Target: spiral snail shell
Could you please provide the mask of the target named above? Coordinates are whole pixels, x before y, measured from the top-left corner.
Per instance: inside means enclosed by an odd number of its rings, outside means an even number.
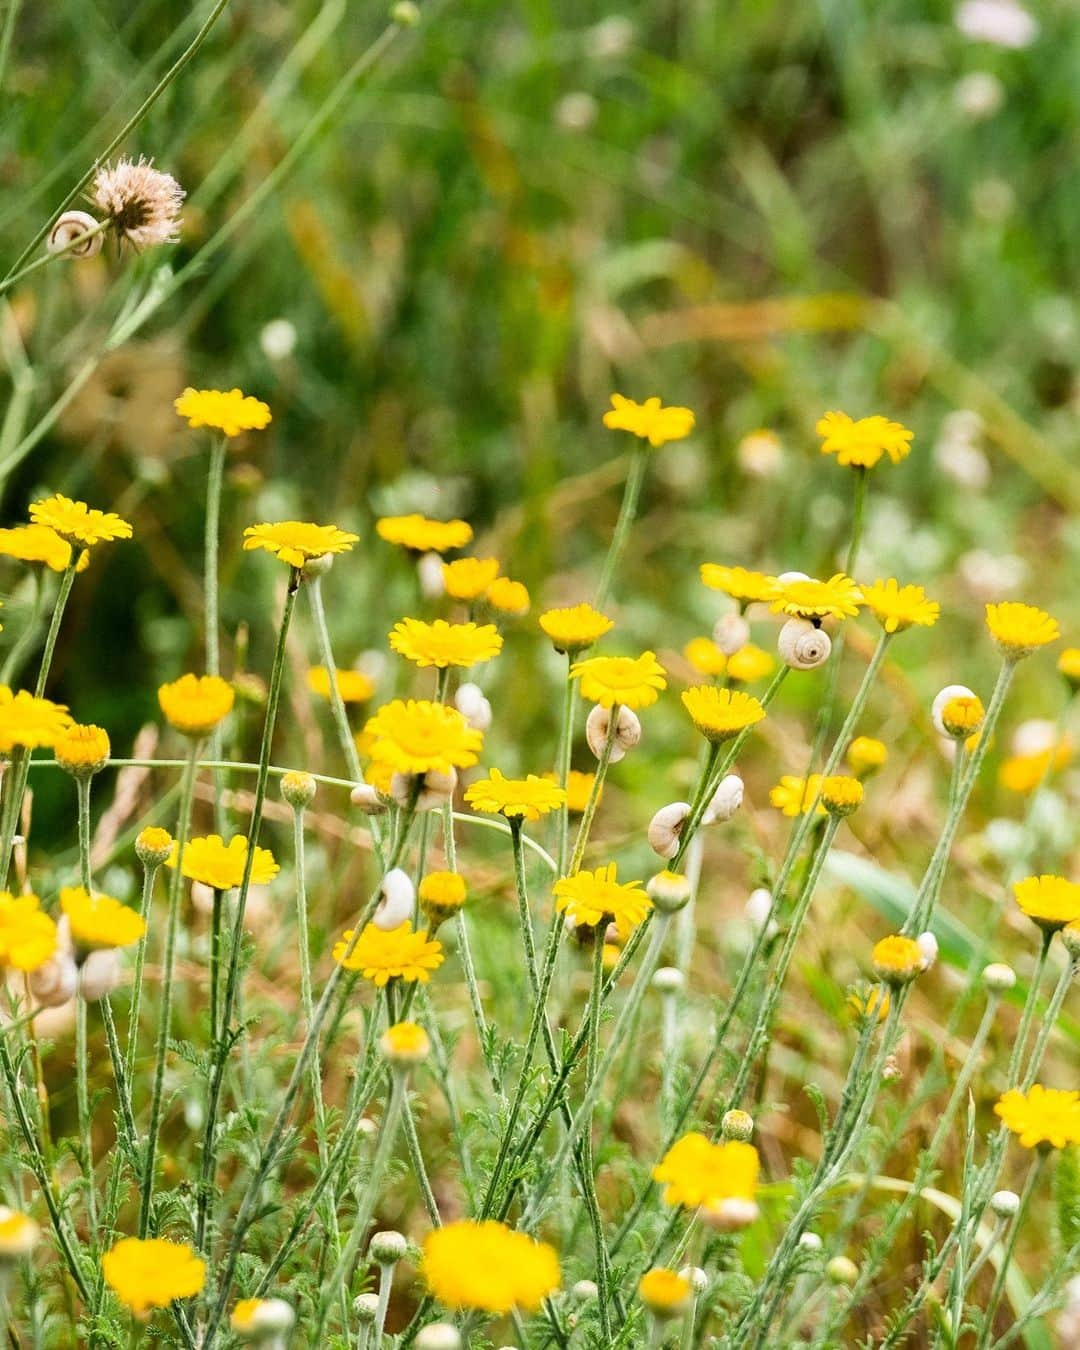
[[[104,236],[100,228],[100,222],[88,213],[77,210],[64,212],[50,229],[47,246],[49,252],[72,258],[83,258],[95,256],[102,249]],[[93,230],[98,232],[71,247],[73,242]]]
[[[640,721],[632,710],[620,705],[616,730],[609,756],[609,763],[618,763],[628,751],[640,742],[642,731]],[[586,721],[586,739],[591,750],[599,760],[602,756],[610,725],[610,710],[598,704],[593,707]]]
[[[713,641],[726,656],[730,656],[748,644],[750,637],[750,626],[744,616],[738,613],[732,612],[724,615],[716,622],[713,632]]]
[[[656,812],[648,826],[648,843],[661,858],[673,858],[678,850],[681,832],[690,811],[689,803],[679,801],[671,803]]]
[[[801,670],[810,670],[822,665],[829,657],[831,650],[831,642],[827,633],[807,620],[792,617],[783,626],[778,637],[778,650],[781,657],[790,668]]]
[[[381,889],[381,900],[371,920],[375,927],[383,931],[393,931],[413,917],[415,894],[412,882],[407,873],[401,868],[393,868],[385,874]]]

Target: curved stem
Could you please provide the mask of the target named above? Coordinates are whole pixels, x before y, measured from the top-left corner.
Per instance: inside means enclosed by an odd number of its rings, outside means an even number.
[[[649,449],[644,444],[633,451],[619,514],[602,570],[594,602],[596,609],[602,609],[609,594],[616,570],[623,554],[636,513],[649,459]]]

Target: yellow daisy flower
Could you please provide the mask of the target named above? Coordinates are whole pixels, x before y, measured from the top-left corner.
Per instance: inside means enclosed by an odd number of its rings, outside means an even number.
[[[566,784],[566,804],[569,813],[580,815],[585,811],[592,791],[596,776],[594,773],[570,769]],[[543,777],[547,782],[558,783],[555,773],[544,773]],[[597,800],[602,800],[603,790],[602,785]]]
[[[1080,885],[1057,875],[1046,874],[1037,876],[1031,876],[1014,884],[1013,889],[1016,900],[1022,912],[1035,923],[1046,931],[1053,932],[1080,919]]]
[[[57,738],[53,746],[54,759],[67,772],[77,776],[99,772],[108,762],[111,751],[110,738],[104,729],[95,725],[80,725],[74,724]]]
[[[335,526],[295,521],[251,525],[244,530],[243,550],[265,550],[292,567],[301,568],[312,560],[328,554],[339,554],[350,550],[360,537]]]
[[[838,620],[856,615],[862,599],[861,592],[855,581],[840,572],[826,581],[809,578],[774,582],[770,597],[773,612],[810,620],[820,620],[831,617]]]
[[[450,1309],[476,1309],[496,1316],[516,1311],[533,1312],[559,1288],[561,1274],[555,1249],[495,1220],[464,1220],[454,1221],[432,1231],[423,1241],[420,1271],[433,1298]]]
[[[435,521],[415,513],[406,516],[380,518],[376,523],[376,531],[383,540],[419,553],[435,552],[440,554],[466,546],[473,538],[472,528],[467,522],[455,519],[448,522]]]
[[[1004,602],[986,605],[986,624],[997,645],[1008,658],[1019,659],[1058,639],[1060,635],[1057,621],[1040,609],[1019,602]]]
[[[202,1290],[205,1280],[205,1263],[197,1258],[191,1246],[159,1239],[124,1238],[102,1257],[102,1270],[106,1282],[122,1303],[132,1311],[137,1318],[145,1319],[153,1309],[166,1307],[173,1301],[192,1297]]]
[[[727,657],[711,637],[700,636],[694,638],[684,646],[683,654],[688,663],[701,675],[715,677],[722,675],[727,665]]]
[[[874,738],[861,736],[854,739],[847,749],[846,756],[849,765],[855,773],[864,775],[881,767],[888,761],[888,750],[883,742]]]
[[[38,1224],[27,1214],[0,1204],[0,1262],[6,1258],[18,1258],[29,1255],[40,1239],[40,1230]]]
[[[676,1272],[667,1268],[655,1267],[645,1273],[639,1281],[637,1288],[638,1298],[658,1317],[674,1317],[682,1313],[688,1306],[692,1298],[693,1290],[689,1280]]]
[[[57,948],[57,927],[52,918],[41,910],[38,896],[29,893],[16,896],[7,891],[0,891],[0,969],[7,967],[24,972],[32,972],[51,959]]]
[[[563,789],[531,773],[524,779],[508,779],[497,769],[493,767],[488,778],[476,781],[465,791],[465,800],[477,811],[488,814],[502,814],[508,818],[519,818],[534,821],[562,805],[567,799]]]
[[[430,938],[425,931],[414,931],[411,922],[407,921],[395,929],[386,932],[370,922],[361,933],[351,951],[346,955],[355,930],[346,930],[341,941],[334,946],[333,959],[348,970],[357,971],[381,989],[390,979],[399,978],[407,982],[428,983],[430,972],[439,968],[444,962],[442,943]]]
[[[685,690],[680,697],[696,728],[711,742],[717,743],[727,740],[766,717],[765,710],[757,699],[743,692],[717,688],[713,686],[697,686]]]
[[[191,838],[184,846],[182,876],[218,890],[232,889],[241,886],[247,856],[248,842],[245,836],[236,835],[226,844],[221,836],[213,834],[207,836]],[[267,885],[278,873],[279,867],[271,851],[257,846],[252,866],[251,884]],[[165,865],[175,870],[179,851],[178,845],[174,843]]]
[[[77,947],[88,950],[129,946],[138,941],[146,931],[145,921],[137,912],[113,897],[101,894],[91,895],[82,886],[60,889],[60,906],[63,914],[68,918],[72,940]]]
[[[51,529],[70,546],[84,549],[106,541],[131,538],[132,526],[116,514],[93,509],[81,501],[74,501],[60,494],[31,503],[29,514],[33,522]]]
[[[888,936],[875,944],[871,954],[871,964],[875,977],[884,983],[895,985],[906,984],[916,977],[924,968],[925,961],[923,953],[917,942],[906,936],[897,934]]]
[[[612,408],[603,415],[603,423],[607,428],[627,431],[646,441],[655,449],[671,441],[686,438],[695,427],[695,417],[690,409],[678,406],[663,406],[659,397],[650,397],[642,405],[617,393],[611,395]]]
[[[776,578],[763,572],[749,570],[739,566],[730,566],[704,562],[700,567],[700,579],[709,588],[720,591],[742,604],[773,600]]]
[[[553,888],[557,912],[566,914],[575,926],[599,927],[602,923],[614,922],[622,940],[626,941],[632,932],[646,917],[652,908],[652,902],[638,880],[620,884],[617,880],[617,865],[612,863],[592,871],[580,871],[556,881]]]
[[[583,603],[572,607],[552,609],[539,616],[539,625],[552,642],[557,651],[567,653],[578,652],[591,646],[615,626],[612,620],[589,604]]]
[[[787,817],[793,818],[806,813],[821,793],[822,776],[818,774],[813,774],[806,778],[790,775],[784,775],[776,786],[770,790],[769,797],[771,804],[778,809]],[[823,805],[819,800],[814,814],[819,815],[827,814]]]
[[[72,546],[51,528],[40,524],[28,524],[6,529],[0,529],[0,554],[29,563],[40,563],[57,572],[63,572],[71,564]],[[89,556],[85,549],[80,549],[76,570],[81,573],[89,566]]]
[[[499,562],[493,558],[465,557],[442,565],[442,573],[445,592],[452,598],[464,601],[471,601],[480,598],[499,575]]]
[[[1035,1084],[1025,1092],[1013,1089],[1003,1094],[993,1109],[1008,1130],[1015,1134],[1023,1147],[1031,1149],[1045,1145],[1060,1149],[1080,1142],[1080,1091],[1049,1089],[1039,1084]]]
[[[486,599],[494,609],[511,616],[524,616],[528,611],[532,602],[527,588],[523,583],[505,577],[497,577],[489,586],[486,593]]]
[[[14,692],[6,686],[0,686],[0,752],[9,752],[16,747],[31,749],[42,747],[51,748],[74,723],[66,707],[43,698],[37,698],[23,690]]]
[[[999,783],[1008,790],[1023,793],[1035,791],[1051,772],[1059,771],[1070,763],[1072,758],[1072,744],[1064,740],[1057,747],[1029,754],[1012,756],[1006,759],[999,768]]]
[[[206,427],[222,431],[226,437],[232,438],[247,430],[264,428],[272,421],[269,405],[251,396],[245,396],[238,387],[228,391],[207,389],[199,390],[189,387],[174,402],[174,408],[178,415],[185,418],[192,429]]]
[[[400,1022],[388,1027],[379,1038],[379,1047],[384,1056],[396,1066],[411,1066],[425,1059],[430,1052],[431,1044],[428,1034],[420,1025],[410,1022]]]
[[[727,675],[730,680],[742,683],[756,682],[768,678],[775,671],[776,663],[772,654],[753,644],[746,644],[728,658]]]
[[[438,618],[432,623],[413,618],[405,618],[397,623],[389,635],[390,647],[422,668],[431,667],[445,668],[451,666],[467,668],[491,659],[500,652],[504,641],[494,625],[454,624]]]
[[[1075,690],[1080,684],[1080,648],[1071,647],[1063,650],[1059,656],[1057,664],[1057,669]],[[4,551],[0,545],[0,552]]]
[[[966,740],[980,729],[985,718],[985,708],[980,698],[975,695],[958,695],[945,702],[941,709],[941,724],[948,734],[958,739]]]
[[[667,1206],[714,1207],[729,1199],[752,1201],[755,1197],[760,1163],[756,1148],[751,1144],[736,1140],[713,1143],[701,1132],[690,1132],[675,1142],[653,1169],[652,1178],[665,1186],[661,1199]]]
[[[575,662],[570,671],[571,678],[578,680],[582,698],[609,708],[619,704],[635,711],[652,705],[666,686],[665,672],[652,651],[647,651],[638,657],[596,657]]]
[[[423,700],[395,700],[379,709],[365,726],[365,735],[370,736],[370,755],[396,772],[421,774],[431,771],[447,773],[454,768],[466,768],[476,764],[483,741],[482,733],[473,729],[457,710],[441,703]]]
[[[871,985],[860,984],[852,988],[847,994],[846,1006],[855,1019],[875,1018],[878,1024],[886,1019],[890,1005],[890,993],[877,984]]]
[[[816,429],[822,439],[821,454],[837,454],[838,463],[844,466],[873,468],[886,453],[895,465],[909,454],[914,433],[900,424],[877,414],[854,421],[846,412],[826,412],[817,424]]]
[[[168,723],[183,734],[194,737],[207,736],[231,712],[235,698],[233,687],[219,676],[198,676],[189,673],[172,682],[161,685],[158,691],[159,706]]]
[[[930,627],[936,622],[940,614],[939,603],[927,599],[923,587],[915,585],[900,585],[894,578],[885,580],[879,579],[870,586],[860,587],[863,602],[873,613],[887,633],[895,633],[914,625]]]
[[[467,888],[464,878],[457,872],[443,870],[430,872],[421,879],[417,892],[420,911],[427,919],[433,930],[459,911],[465,903],[467,896]]]
[[[863,800],[864,788],[857,778],[840,775],[824,778],[820,785],[821,803],[829,813],[835,816],[845,816],[850,814],[860,806]]]
[[[344,703],[359,703],[369,701],[375,692],[375,684],[371,677],[361,671],[353,669],[335,669],[335,679],[339,696]],[[330,682],[328,669],[323,666],[310,667],[307,673],[307,683],[310,691],[320,697],[330,700]]]

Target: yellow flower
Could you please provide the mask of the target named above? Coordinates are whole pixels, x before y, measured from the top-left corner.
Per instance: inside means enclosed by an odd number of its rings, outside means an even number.
[[[420,1025],[410,1022],[400,1022],[388,1027],[379,1039],[379,1047],[385,1057],[397,1066],[408,1066],[419,1062],[426,1058],[430,1051],[431,1045],[427,1032]]]
[[[442,703],[423,700],[396,700],[380,708],[364,727],[365,736],[370,737],[370,755],[396,772],[421,774],[431,771],[449,773],[452,768],[466,768],[476,764],[483,741],[482,733],[471,728],[461,713]]]
[[[1016,900],[1022,912],[1040,927],[1049,932],[1053,932],[1080,919],[1080,885],[1057,875],[1044,874],[1039,876],[1031,876],[1014,884],[1013,889]]]
[[[74,724],[66,708],[43,698],[37,698],[23,690],[14,693],[10,688],[0,685],[0,752],[9,752],[16,747],[28,749],[54,746],[58,739]]]
[[[857,778],[839,775],[824,778],[820,785],[821,803],[829,813],[835,816],[846,816],[858,808],[862,803],[864,792],[862,785]]]
[[[445,592],[452,598],[464,601],[471,601],[483,596],[499,574],[499,562],[493,558],[482,559],[473,557],[466,557],[441,565]]]
[[[816,430],[823,439],[821,454],[837,454],[838,463],[844,466],[873,468],[885,453],[895,465],[909,454],[914,433],[898,423],[877,415],[854,420],[846,413],[833,411],[825,414],[817,423]]]
[[[840,619],[856,615],[862,599],[861,591],[854,581],[842,572],[825,581],[808,578],[774,582],[770,595],[772,611],[809,620],[819,620],[830,617]]]
[[[376,531],[383,540],[419,553],[430,552],[443,553],[466,546],[473,538],[472,528],[467,522],[455,519],[448,522],[434,521],[416,513],[404,516],[380,518],[376,523]]]
[[[570,671],[571,678],[579,679],[582,697],[609,709],[617,703],[633,710],[645,708],[656,702],[660,691],[666,688],[665,672],[652,651],[647,651],[638,657],[596,657],[575,662]]]
[[[235,695],[231,685],[218,676],[200,676],[185,674],[175,681],[160,685],[158,692],[158,700],[162,713],[173,728],[188,736],[201,737],[208,735],[232,711]]]
[[[1058,771],[1068,765],[1072,757],[1072,748],[1070,743],[1063,741],[1057,747],[1025,755],[1012,756],[1003,762],[999,770],[999,782],[1008,790],[1018,792],[1030,792],[1036,790],[1043,782],[1051,771]]]
[[[759,1158],[755,1146],[737,1139],[714,1144],[701,1132],[690,1132],[675,1142],[652,1172],[653,1179],[665,1185],[662,1201],[669,1206],[714,1207],[729,1199],[753,1201],[755,1197],[759,1168]]]
[[[0,969],[8,967],[25,972],[33,971],[51,959],[57,948],[57,928],[52,918],[41,910],[37,896],[30,893],[16,896],[6,891],[0,891]]]
[[[890,996],[887,990],[883,990],[880,985],[860,985],[852,988],[847,996],[847,1005],[853,1016],[859,1019],[874,1017],[880,1024],[887,1016],[890,1004]]]
[[[604,425],[608,428],[628,431],[642,439],[647,439],[654,448],[660,447],[668,442],[685,438],[694,429],[695,417],[690,409],[677,406],[663,406],[659,397],[650,397],[642,405],[617,393],[612,393],[611,398],[612,408],[603,415]]]
[[[886,632],[892,634],[914,625],[932,627],[940,615],[939,603],[927,599],[923,587],[915,585],[900,586],[894,578],[885,580],[879,579],[870,586],[861,587],[862,601],[874,614]]]
[[[941,710],[941,724],[951,737],[965,740],[979,730],[985,718],[985,710],[981,699],[974,695],[958,695],[946,701]]]
[[[92,774],[101,770],[107,764],[111,751],[110,739],[106,731],[95,725],[80,725],[74,724],[57,738],[53,746],[54,756],[58,764],[68,772],[75,775]]]
[[[566,803],[568,812],[581,815],[585,810],[591,794],[596,775],[593,773],[570,769],[566,784]],[[546,772],[542,777],[548,782],[557,783],[556,774]],[[602,786],[597,801],[602,800],[603,792]]]
[[[145,866],[158,867],[167,860],[174,844],[173,837],[165,828],[150,826],[140,831],[135,841],[135,853]]]
[[[904,935],[891,935],[877,942],[871,952],[872,969],[876,978],[891,985],[900,985],[910,982],[923,970],[925,963],[923,952],[916,941]]]
[[[232,438],[247,430],[264,428],[272,420],[269,405],[251,396],[246,396],[237,387],[229,391],[199,390],[189,387],[174,402],[174,408],[178,415],[187,419],[190,428],[206,427],[222,431],[226,437]]]
[[[431,971],[438,969],[444,960],[441,942],[430,939],[425,931],[414,932],[411,922],[407,921],[395,929],[386,932],[370,922],[361,933],[350,953],[348,949],[356,930],[346,930],[341,941],[335,944],[333,958],[347,970],[359,971],[381,989],[393,978],[400,978],[407,982],[428,983]]]
[[[421,880],[418,889],[418,898],[420,910],[428,920],[433,930],[459,911],[465,903],[467,896],[466,884],[461,874],[451,871],[434,871],[426,874]]]
[[[723,592],[741,604],[772,600],[777,579],[771,575],[737,566],[730,566],[704,562],[700,567],[700,579],[709,588]]]
[[[1080,648],[1072,647],[1063,650],[1059,656],[1057,664],[1057,669],[1065,678],[1074,689],[1080,686]],[[4,551],[0,545],[0,552]]]
[[[746,644],[727,659],[727,675],[730,680],[742,683],[755,682],[766,678],[773,673],[776,663],[774,657],[768,652],[753,644]]]
[[[338,693],[343,703],[358,703],[367,701],[373,696],[375,688],[374,681],[364,672],[352,669],[335,669],[335,676]],[[326,699],[330,698],[330,682],[328,669],[323,666],[310,667],[307,673],[307,684],[311,692]]]
[[[682,692],[681,699],[696,727],[710,742],[717,743],[727,740],[766,717],[765,710],[757,699],[740,691],[733,691],[712,686],[697,686]]]
[[[88,548],[105,541],[130,538],[132,534],[132,526],[118,515],[91,508],[81,501],[74,501],[60,494],[32,503],[28,511],[33,522],[50,528],[63,540],[73,547]]]
[[[522,616],[528,612],[531,602],[528,590],[524,584],[506,577],[497,577],[487,589],[486,598],[489,604],[498,611],[513,616]]]
[[[220,835],[212,834],[208,836],[191,838],[186,844],[183,852],[182,876],[218,890],[226,890],[239,887],[242,883],[248,848],[247,837],[236,835],[226,845]],[[251,883],[258,885],[268,884],[278,873],[279,867],[270,851],[257,846],[252,866]],[[174,843],[166,865],[173,869],[177,866],[178,845]]]
[[[610,618],[586,602],[572,607],[552,609],[538,616],[540,627],[552,642],[557,651],[573,653],[586,649],[615,626]]]
[[[247,551],[260,549],[268,551],[281,561],[299,569],[312,560],[328,554],[339,554],[350,550],[360,537],[335,526],[295,521],[284,521],[275,523],[263,523],[247,527],[244,531],[243,549]]]
[[[42,563],[57,572],[62,572],[71,564],[72,546],[47,525],[28,524],[8,529],[0,529],[0,554],[30,563]],[[80,550],[76,571],[84,571],[89,564],[89,557],[85,550]]]
[[[698,636],[687,643],[683,650],[683,654],[688,663],[701,675],[716,677],[723,674],[727,664],[727,657],[712,639],[706,636]]]
[[[531,773],[524,779],[508,779],[496,768],[492,768],[489,778],[476,781],[465,791],[465,800],[477,811],[488,814],[502,814],[508,818],[518,818],[534,821],[562,805],[567,799],[563,789]]]
[[[38,1224],[27,1214],[0,1204],[0,1261],[29,1255],[40,1239],[40,1230]]]
[[[986,604],[986,621],[988,629],[998,646],[1008,658],[1019,659],[1058,639],[1059,628],[1056,620],[1039,608],[1016,602]]]
[[[60,904],[62,912],[68,918],[72,940],[77,947],[87,950],[124,947],[137,942],[146,932],[146,923],[137,912],[116,899],[104,894],[92,895],[80,886],[60,889]]]
[[[818,774],[814,774],[805,779],[797,776],[783,775],[779,783],[770,790],[769,796],[771,804],[782,812],[785,816],[793,818],[805,814],[820,795],[822,777]],[[814,814],[819,815],[827,814],[823,805],[819,800]]]
[[[864,775],[883,766],[888,760],[888,749],[882,741],[869,737],[861,736],[854,739],[849,746],[846,753],[847,761],[855,773]]]
[[[429,1233],[422,1244],[421,1273],[433,1297],[449,1309],[477,1309],[497,1316],[516,1310],[531,1312],[539,1308],[543,1300],[558,1289],[561,1276],[555,1249],[495,1220],[465,1220],[449,1223]]]
[[[655,1267],[645,1273],[639,1281],[637,1289],[638,1297],[654,1314],[663,1317],[677,1316],[688,1306],[693,1292],[689,1280],[676,1272],[667,1268]]]
[[[389,635],[390,647],[422,668],[434,666],[440,668],[455,666],[466,668],[491,659],[501,651],[503,640],[494,625],[454,624],[438,619],[431,623],[412,618],[405,618],[397,623]]]
[[[172,1301],[192,1297],[202,1290],[205,1280],[205,1263],[196,1257],[192,1246],[159,1239],[124,1238],[102,1257],[102,1268],[106,1282],[114,1291],[121,1302],[139,1318],[146,1318],[154,1308],[165,1307]]]
[[[1035,1083],[1027,1092],[1013,1089],[1003,1094],[993,1109],[1008,1130],[1017,1135],[1021,1146],[1032,1149],[1045,1144],[1056,1149],[1080,1142],[1080,1091],[1049,1089]]]
[[[626,941],[631,933],[645,918],[652,908],[652,903],[638,880],[627,883],[617,883],[617,864],[612,863],[592,871],[580,871],[556,881],[553,888],[557,912],[566,914],[575,926],[598,927],[601,923],[614,922],[622,940]]]

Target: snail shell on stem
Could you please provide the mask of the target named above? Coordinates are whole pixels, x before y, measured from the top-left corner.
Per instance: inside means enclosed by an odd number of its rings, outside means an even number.
[[[831,652],[831,641],[827,633],[807,620],[792,617],[783,626],[778,637],[778,652],[786,664],[793,669],[810,670],[824,664]]]
[[[50,253],[73,258],[84,258],[94,256],[102,249],[104,237],[100,222],[88,213],[76,209],[62,214],[53,225],[48,236],[47,246]],[[73,242],[91,231],[98,231],[72,247]]]

